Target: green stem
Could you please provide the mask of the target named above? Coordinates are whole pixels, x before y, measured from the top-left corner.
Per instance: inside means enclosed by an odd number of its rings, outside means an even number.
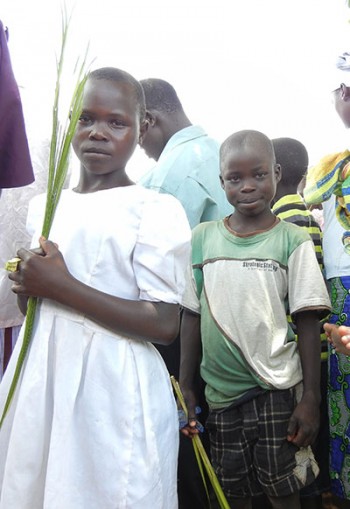
[[[1,428],[8,411],[14,395],[21,373],[24,362],[26,358],[27,353],[31,339],[34,323],[35,315],[37,304],[37,298],[30,297],[28,301],[27,313],[26,318],[25,329],[23,341],[16,366],[13,378],[10,387],[9,392],[5,404],[0,422],[0,428]]]
[[[192,439],[199,468],[202,474],[202,465],[203,463],[215,493],[221,509],[230,509],[230,507],[223,492],[213,468],[207,455],[199,435],[195,435]],[[188,417],[188,413],[186,404],[179,384],[175,377],[171,376],[171,381],[177,397],[181,407],[185,413],[186,417]],[[208,495],[208,493],[205,481],[204,475],[202,475],[203,481]]]

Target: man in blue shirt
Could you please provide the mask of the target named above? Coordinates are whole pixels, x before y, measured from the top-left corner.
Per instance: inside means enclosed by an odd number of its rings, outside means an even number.
[[[175,196],[182,204],[186,212],[191,228],[204,221],[217,220],[231,213],[233,208],[228,204],[219,180],[219,143],[208,136],[202,127],[192,124],[185,113],[175,90],[168,82],[160,79],[146,79],[140,81],[145,93],[148,116],[149,128],[141,145],[147,155],[157,161],[156,165],[144,176],[140,179],[139,183],[146,187]]]

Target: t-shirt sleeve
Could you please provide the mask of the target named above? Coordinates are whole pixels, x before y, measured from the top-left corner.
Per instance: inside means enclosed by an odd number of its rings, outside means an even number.
[[[154,194],[150,200],[145,203],[139,234],[133,256],[133,264],[138,286],[140,290],[140,300],[161,301],[169,303],[180,303],[185,285],[185,271],[190,259],[191,243],[191,232],[185,212],[179,201],[169,195]]]
[[[331,310],[331,305],[326,285],[315,255],[312,241],[308,240],[300,244],[289,257],[288,266],[289,302],[291,315],[301,311],[316,309],[322,317]]]

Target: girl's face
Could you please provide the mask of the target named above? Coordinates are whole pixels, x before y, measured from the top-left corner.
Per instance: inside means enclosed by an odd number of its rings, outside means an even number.
[[[117,172],[124,172],[127,163],[133,153],[143,129],[140,123],[140,116],[134,92],[130,84],[122,82],[115,82],[105,79],[91,79],[86,82],[83,100],[83,108],[72,143],[75,152],[86,172],[92,175],[105,175]]]
[[[350,126],[350,87],[342,83],[338,89],[333,92],[334,96],[335,109],[346,127],[349,128]]]

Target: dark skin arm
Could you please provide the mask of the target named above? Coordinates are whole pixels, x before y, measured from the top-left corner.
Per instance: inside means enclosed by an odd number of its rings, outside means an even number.
[[[61,253],[53,242],[40,239],[40,245],[44,253],[44,257],[26,249],[20,249],[17,254],[21,260],[18,271],[9,274],[9,278],[13,281],[12,291],[20,296],[30,296],[50,299],[81,313],[98,323],[118,333],[138,339],[166,345],[171,343],[176,337],[179,326],[179,305],[161,302],[135,301],[111,296],[86,285],[76,279],[69,273]]]
[[[188,425],[184,427],[181,431],[184,435],[191,437],[199,432],[196,428],[195,408],[198,401],[198,397],[196,391],[196,382],[201,356],[201,344],[200,321],[200,315],[194,313],[184,308],[181,323],[181,331],[180,335],[181,341],[181,351],[180,368],[179,383],[184,397],[188,412]]]
[[[319,427],[320,384],[320,332],[319,317],[316,311],[309,310],[297,313],[295,318],[298,334],[298,345],[301,361],[303,376],[303,394],[301,400],[297,405],[289,421],[287,439],[300,447],[305,447],[313,443],[317,435]]]

